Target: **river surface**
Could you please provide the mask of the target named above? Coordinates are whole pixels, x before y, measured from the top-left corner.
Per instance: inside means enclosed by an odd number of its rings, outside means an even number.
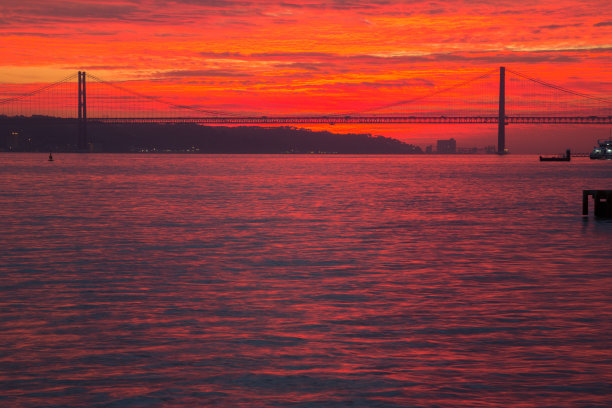
[[[0,406],[9,407],[519,407],[612,407],[612,223],[592,217],[582,217],[582,189],[612,189],[612,162],[576,158],[566,163],[540,163],[535,156],[508,156],[166,155],[58,154],[48,163],[45,154],[0,154]]]

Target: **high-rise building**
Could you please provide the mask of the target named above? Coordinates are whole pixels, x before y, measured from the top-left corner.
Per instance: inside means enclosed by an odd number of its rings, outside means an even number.
[[[437,143],[437,153],[440,154],[452,154],[456,153],[456,139],[452,138],[448,140],[438,140]]]

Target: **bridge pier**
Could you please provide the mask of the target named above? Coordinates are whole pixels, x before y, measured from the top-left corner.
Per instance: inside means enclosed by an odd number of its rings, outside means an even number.
[[[77,147],[80,152],[87,151],[89,144],[87,134],[87,109],[86,86],[86,72],[78,71],[78,119],[77,142]]]
[[[500,67],[499,92],[499,101],[498,124],[498,148],[497,153],[501,155],[506,153],[505,144],[505,128],[506,124],[505,105],[505,67]]]

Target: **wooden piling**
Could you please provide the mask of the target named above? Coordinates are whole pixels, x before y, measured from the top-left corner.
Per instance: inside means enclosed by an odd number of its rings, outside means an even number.
[[[600,218],[612,218],[612,190],[583,190],[583,215],[588,215],[588,197],[592,195],[594,202],[594,213],[595,217]]]

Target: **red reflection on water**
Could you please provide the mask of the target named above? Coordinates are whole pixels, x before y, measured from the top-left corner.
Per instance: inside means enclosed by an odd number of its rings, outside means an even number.
[[[521,158],[471,160],[456,157],[442,162],[412,158],[332,158],[188,157],[135,161],[129,156],[112,156],[114,163],[73,163],[71,170],[42,180],[40,174],[24,166],[10,177],[21,180],[8,191],[20,204],[3,199],[0,215],[10,221],[0,243],[7,250],[0,280],[3,290],[0,298],[2,345],[0,380],[7,405],[26,406],[51,405],[222,406],[353,405],[374,406],[385,401],[391,406],[563,406],[606,405],[610,400],[610,297],[609,253],[600,249],[611,233],[608,223],[585,223],[571,215],[572,199],[565,197],[553,206],[548,198],[553,190],[576,191],[586,175],[601,174],[587,162],[566,168],[561,181],[551,171]],[[83,190],[89,179],[96,179],[95,188]],[[41,191],[31,186],[47,183]]]

